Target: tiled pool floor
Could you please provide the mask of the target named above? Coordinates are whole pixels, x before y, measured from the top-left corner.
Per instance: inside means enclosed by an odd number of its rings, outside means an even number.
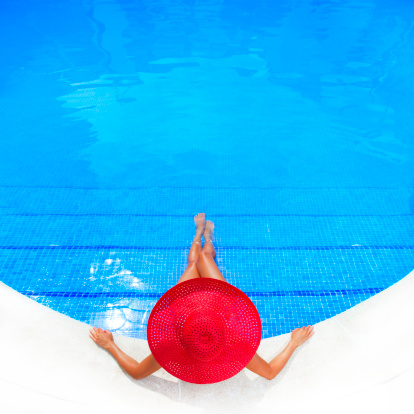
[[[360,189],[276,188],[201,189],[197,188],[127,189],[13,188],[2,187],[3,202],[0,223],[1,238],[0,259],[3,282],[35,300],[76,319],[134,337],[145,338],[147,321],[151,310],[158,298],[178,280],[186,265],[186,259],[194,230],[193,215],[202,210],[216,225],[215,241],[218,265],[228,281],[246,292],[257,306],[261,317],[264,338],[288,332],[298,326],[313,324],[342,312],[396,282],[411,270],[414,257],[413,216],[406,210],[411,189]],[[380,202],[390,197],[395,201],[390,204]],[[233,203],[228,202],[231,191]]]

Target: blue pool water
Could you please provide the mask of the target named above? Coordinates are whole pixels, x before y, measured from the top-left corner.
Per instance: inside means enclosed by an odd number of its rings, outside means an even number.
[[[217,264],[229,282],[246,292],[256,305],[262,320],[264,338],[332,317],[394,284],[414,268],[413,106],[414,2],[398,0],[189,1],[75,0],[68,2],[15,0],[0,5],[1,80],[0,101],[2,144],[0,155],[0,256],[1,280],[22,294],[73,318],[130,336],[145,338],[148,316],[157,299],[176,282],[183,271],[194,230],[193,216],[202,210],[216,225]]]

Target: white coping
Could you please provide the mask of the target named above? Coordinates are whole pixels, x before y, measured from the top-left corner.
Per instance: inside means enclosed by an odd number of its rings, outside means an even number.
[[[14,414],[85,413],[198,413],[215,412],[259,413],[263,412],[280,413],[412,413],[411,390],[414,383],[414,270],[398,283],[343,313],[315,325],[315,333],[311,339],[296,351],[280,375],[271,381],[265,380],[245,369],[234,377],[221,383],[206,385],[191,384],[178,380],[162,370],[150,377],[139,381],[133,380],[126,375],[108,353],[95,345],[88,336],[89,326],[41,305],[0,283],[0,413]],[[123,350],[140,360],[150,352],[146,341],[115,335],[115,340]],[[258,353],[269,360],[287,345],[290,334],[262,340]]]

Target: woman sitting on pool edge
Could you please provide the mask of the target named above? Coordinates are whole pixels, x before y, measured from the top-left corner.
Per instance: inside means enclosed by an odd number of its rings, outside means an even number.
[[[120,349],[114,342],[111,332],[94,327],[90,329],[90,338],[113,356],[123,370],[134,379],[142,379],[154,373],[162,367],[178,378],[193,383],[210,383],[222,381],[235,375],[245,367],[251,371],[269,380],[275,378],[282,370],[295,350],[313,335],[313,326],[293,329],[291,338],[286,348],[268,363],[256,353],[261,337],[261,325],[259,315],[251,300],[241,291],[227,282],[215,263],[216,253],[212,243],[214,225],[213,221],[205,221],[205,214],[201,213],[194,217],[196,232],[188,256],[188,266],[174,287],[165,293],[155,305],[148,322],[147,333],[148,342],[152,353],[139,363]],[[204,247],[200,246],[202,235],[205,240]]]

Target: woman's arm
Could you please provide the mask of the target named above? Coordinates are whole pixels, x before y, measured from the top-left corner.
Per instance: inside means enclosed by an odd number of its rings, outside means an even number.
[[[100,328],[90,328],[90,338],[100,346],[108,351],[114,358],[123,370],[134,379],[141,379],[146,377],[157,371],[161,367],[155,359],[153,355],[151,354],[144,359],[141,363],[139,363],[120,349],[115,343],[113,339],[112,333],[108,331],[104,331]]]
[[[292,332],[290,341],[283,351],[275,357],[268,363],[264,360],[256,353],[252,359],[247,365],[246,368],[259,375],[269,380],[273,379],[279,374],[286,364],[295,350],[313,335],[313,326],[306,326],[308,327],[297,328]]]

